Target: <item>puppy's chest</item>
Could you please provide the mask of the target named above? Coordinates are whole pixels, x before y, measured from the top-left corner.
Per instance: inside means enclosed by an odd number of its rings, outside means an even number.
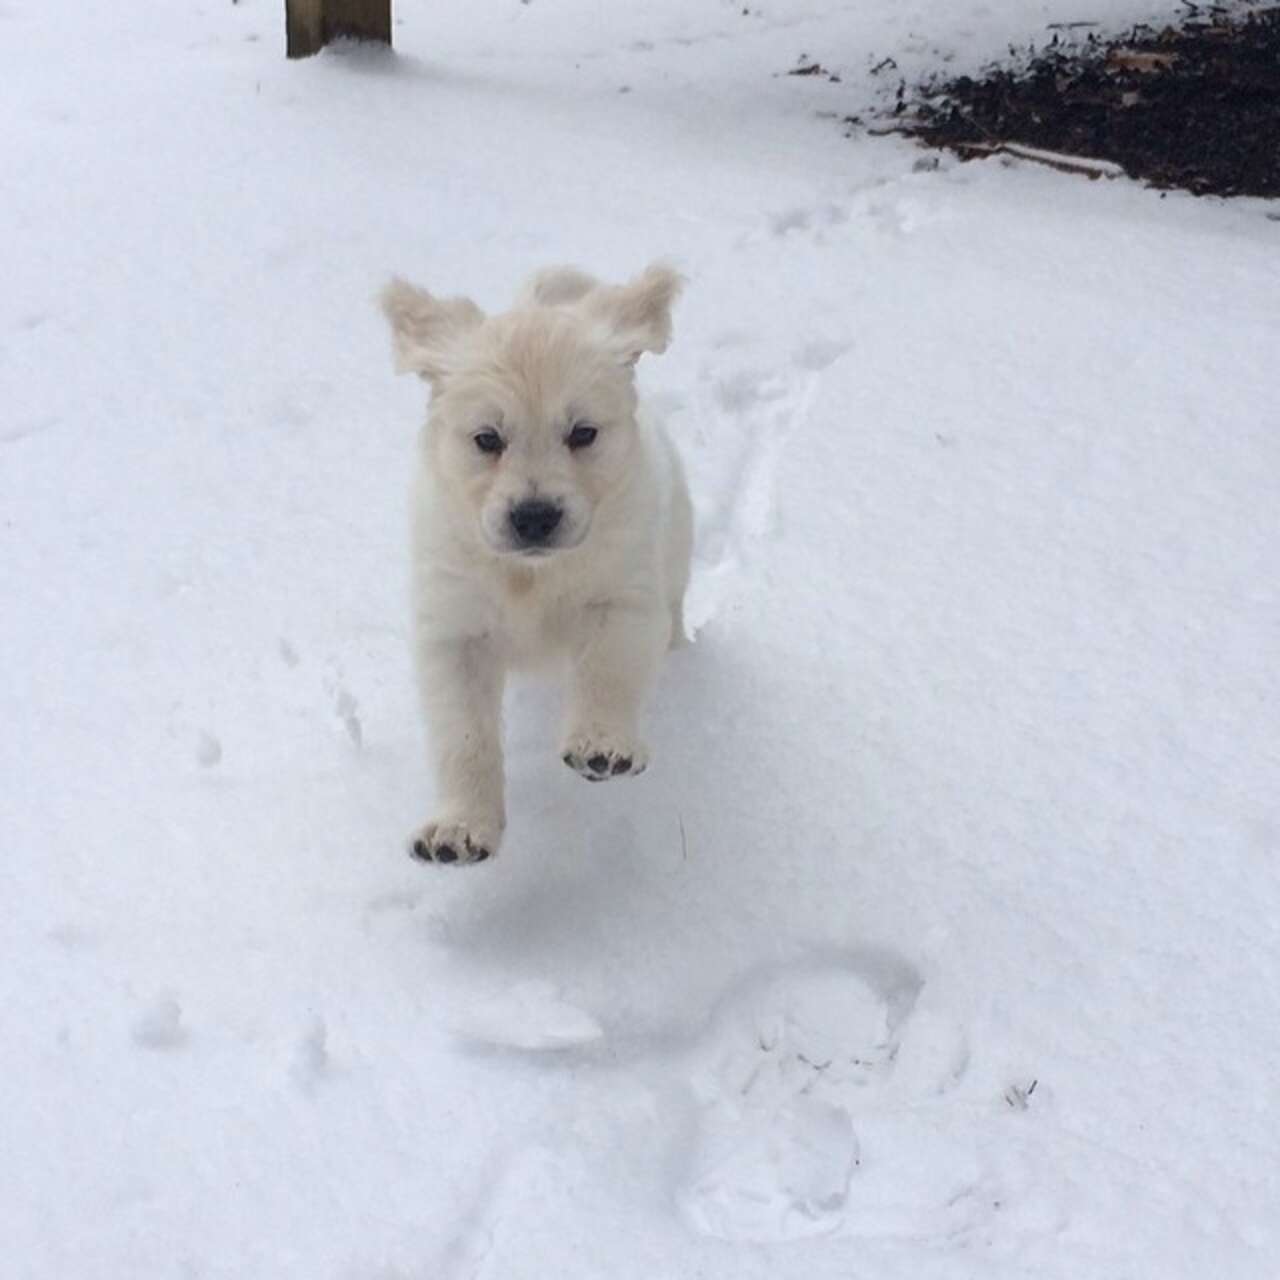
[[[518,567],[503,572],[492,587],[497,628],[510,660],[522,664],[537,663],[552,657],[571,644],[581,616],[581,604],[565,584],[531,570]]]

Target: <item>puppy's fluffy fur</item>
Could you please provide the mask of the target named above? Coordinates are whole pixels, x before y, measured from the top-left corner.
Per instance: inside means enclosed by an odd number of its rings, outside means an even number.
[[[430,410],[419,453],[413,503],[415,642],[423,702],[436,758],[439,811],[412,841],[416,857],[439,862],[481,861],[497,850],[505,822],[500,716],[505,672],[562,658],[569,667],[569,692],[561,755],[566,764],[593,782],[642,772],[649,758],[638,727],[642,706],[667,647],[683,640],[682,603],[689,576],[692,512],[678,456],[661,427],[638,407],[633,368],[642,353],[660,353],[668,345],[679,276],[656,264],[625,286],[608,286],[569,266],[535,275],[512,310],[489,318],[470,299],[441,299],[398,279],[386,287],[381,302],[392,327],[398,370],[418,373],[431,387]]]

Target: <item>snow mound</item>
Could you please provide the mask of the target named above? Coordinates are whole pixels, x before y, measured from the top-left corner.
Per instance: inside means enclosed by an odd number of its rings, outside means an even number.
[[[604,1034],[601,1026],[590,1014],[561,999],[556,988],[548,982],[530,981],[516,984],[509,989],[473,1005],[454,1019],[454,1030],[460,1039],[496,1046],[532,1050],[564,1049],[598,1040]]]

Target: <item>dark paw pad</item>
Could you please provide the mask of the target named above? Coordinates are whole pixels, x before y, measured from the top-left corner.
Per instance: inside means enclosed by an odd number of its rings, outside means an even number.
[[[577,752],[570,750],[561,757],[565,763],[589,781],[596,782],[628,775],[638,775],[644,771],[645,765],[642,760],[638,766],[633,755],[603,751]]]
[[[413,840],[410,851],[414,858],[423,862],[441,864],[464,864],[485,861],[491,857],[491,849],[472,842],[469,837],[463,839],[461,843],[446,841],[434,845],[427,839],[419,837]]]

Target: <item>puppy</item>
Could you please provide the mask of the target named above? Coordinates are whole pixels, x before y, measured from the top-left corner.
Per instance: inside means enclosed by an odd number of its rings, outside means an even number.
[[[440,298],[397,279],[385,289],[381,303],[391,325],[398,371],[418,373],[431,387],[429,416],[421,438],[413,499],[413,569],[415,644],[421,694],[435,756],[438,810],[411,842],[415,857],[439,863],[480,862],[496,852],[506,823],[500,713],[507,670],[566,662],[569,686],[561,753],[564,763],[591,782],[638,775],[649,761],[640,731],[640,714],[666,648],[683,640],[683,601],[690,569],[692,510],[679,458],[663,429],[639,409],[633,371],[639,357],[666,349],[680,277],[666,266],[653,265],[628,284],[610,287],[571,267],[550,268],[531,279],[513,310],[489,317],[467,298]]]

